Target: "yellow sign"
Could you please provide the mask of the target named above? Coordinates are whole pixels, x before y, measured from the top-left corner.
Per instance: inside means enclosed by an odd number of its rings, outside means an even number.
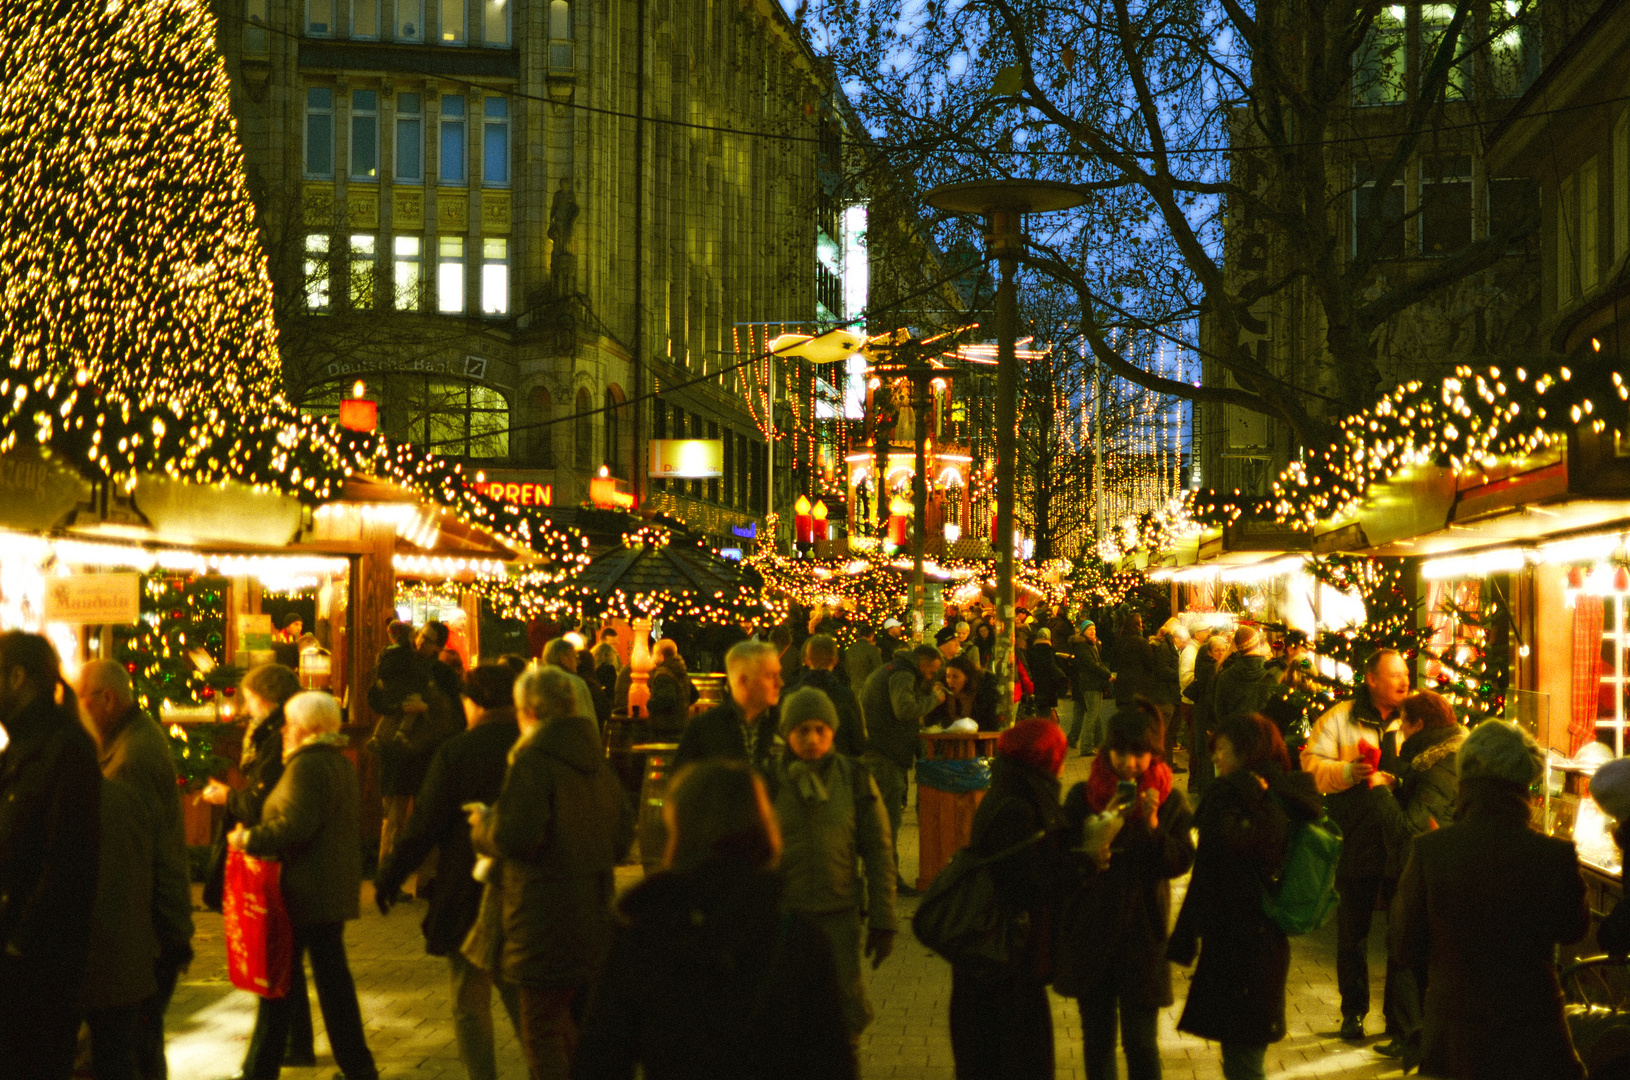
[[[649,442],[649,476],[655,478],[694,479],[720,478],[723,474],[723,441],[715,439],[654,439]]]
[[[135,573],[102,573],[47,578],[43,611],[45,621],[81,625],[125,625],[137,623],[140,614],[139,601],[140,575]]]

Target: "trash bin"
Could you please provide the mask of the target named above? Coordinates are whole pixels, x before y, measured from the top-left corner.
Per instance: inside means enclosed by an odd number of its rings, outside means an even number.
[[[919,844],[919,871],[916,888],[925,892],[957,851],[967,845],[971,836],[973,816],[990,782],[990,762],[999,734],[991,732],[930,734],[921,736],[922,754],[917,764]]]

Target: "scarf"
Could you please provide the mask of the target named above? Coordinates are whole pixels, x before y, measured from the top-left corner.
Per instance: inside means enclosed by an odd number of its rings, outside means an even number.
[[[304,739],[291,751],[285,752],[282,756],[282,760],[286,763],[297,753],[309,746],[318,745],[334,746],[343,750],[350,744],[347,736],[340,732],[331,732],[318,734]]]
[[[1111,765],[1107,750],[1095,755],[1087,783],[1087,798],[1094,813],[1102,813],[1114,798],[1120,779]],[[1162,805],[1171,793],[1173,782],[1173,775],[1168,764],[1156,757],[1137,781],[1138,794],[1150,789],[1158,791]]]
[[[808,803],[823,805],[830,797],[825,775],[829,770],[833,755],[829,754],[815,762],[807,762],[800,758],[789,755],[789,761],[787,765],[787,775],[801,799]]]

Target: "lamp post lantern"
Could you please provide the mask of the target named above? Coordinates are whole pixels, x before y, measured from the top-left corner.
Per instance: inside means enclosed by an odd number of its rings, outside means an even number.
[[[933,207],[950,212],[978,214],[987,220],[987,251],[998,260],[1000,275],[996,297],[996,325],[998,344],[996,423],[997,546],[997,608],[1001,625],[994,644],[994,672],[998,681],[998,712],[1004,723],[1013,720],[1015,667],[1014,516],[1016,472],[1017,377],[1016,342],[1018,322],[1016,272],[1018,258],[1024,253],[1023,216],[1027,213],[1052,212],[1071,208],[1085,202],[1082,193],[1072,185],[1042,180],[999,179],[942,185],[928,192],[924,200]]]

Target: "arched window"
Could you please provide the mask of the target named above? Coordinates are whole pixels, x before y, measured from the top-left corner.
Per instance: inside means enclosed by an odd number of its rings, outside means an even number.
[[[576,462],[578,469],[585,471],[593,471],[595,467],[594,458],[594,449],[592,405],[592,398],[587,388],[580,388],[576,396],[575,440],[576,444]]]
[[[478,459],[509,458],[509,403],[499,391],[480,382],[412,372],[387,372],[361,376],[368,397],[379,402],[379,431],[388,438],[417,445],[440,455]],[[345,379],[315,387],[303,405],[304,411],[317,415],[338,415],[339,401],[350,396],[357,376],[349,376]]]
[[[626,422],[627,414],[626,396],[619,386],[611,385],[605,392],[606,463],[612,476],[629,479],[630,454],[624,440],[630,432]]]
[[[532,389],[530,397],[531,411],[531,422],[534,426],[529,433],[530,456],[533,463],[538,467],[549,468],[555,465],[553,446],[554,427],[550,422],[553,418],[552,399],[548,390],[542,386]]]

